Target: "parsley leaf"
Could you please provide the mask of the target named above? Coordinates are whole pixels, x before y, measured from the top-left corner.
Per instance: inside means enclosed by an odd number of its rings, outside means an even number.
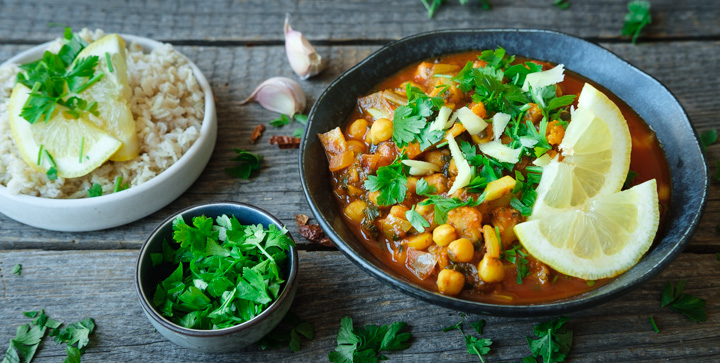
[[[485,197],[483,193],[476,201],[471,198],[464,202],[459,198],[456,197],[452,198],[448,198],[441,196],[431,195],[425,200],[419,203],[420,206],[424,206],[432,204],[434,207],[434,214],[435,222],[442,224],[447,221],[447,215],[450,210],[461,207],[468,206],[473,207],[481,204],[484,200]]]
[[[427,122],[429,117],[436,113],[444,104],[442,97],[429,97],[421,90],[408,84],[406,87],[406,93],[408,100],[408,104],[397,108],[394,112],[393,121],[393,140],[397,147],[401,148],[414,141],[419,143],[421,150],[424,150],[442,140],[444,136],[444,132],[439,130],[431,131],[429,129],[431,123]]]
[[[436,186],[430,185],[426,182],[426,180],[421,178],[417,181],[416,186],[416,193],[417,195],[426,196],[434,193],[437,191],[435,187]]]
[[[703,152],[705,152],[707,147],[715,143],[718,139],[718,135],[717,130],[713,129],[709,130],[708,130],[701,133],[700,136],[701,145]]]
[[[399,158],[390,165],[378,168],[376,176],[370,175],[364,183],[364,187],[371,192],[380,191],[377,199],[379,206],[385,206],[397,204],[403,202],[406,196],[407,190],[407,177],[405,176],[404,167]]]
[[[481,339],[469,334],[465,334],[462,325],[464,322],[466,317],[463,313],[461,321],[454,325],[442,329],[443,333],[452,330],[456,330],[460,331],[464,338],[468,354],[477,355],[481,362],[485,362],[483,355],[490,353],[490,347],[493,342],[489,339]],[[482,335],[482,330],[485,324],[485,320],[481,320],[470,323],[471,327],[480,335]]]
[[[511,263],[516,264],[517,272],[517,278],[516,280],[517,284],[522,284],[522,280],[529,275],[529,268],[528,264],[529,262],[526,258],[528,255],[520,249],[522,245],[516,244],[509,249],[503,250],[500,257]]]
[[[51,166],[46,173],[48,179],[52,181],[57,179],[57,169],[53,166]]]
[[[292,121],[291,120],[287,115],[283,114],[282,113],[281,117],[273,120],[269,123],[271,126],[278,127],[278,128],[286,125],[290,123]]]
[[[233,177],[245,180],[249,178],[253,171],[259,170],[263,158],[262,155],[255,154],[242,149],[233,148],[233,151],[238,155],[229,161],[238,162],[238,165],[224,170]]]
[[[61,329],[56,329],[51,332],[49,336],[55,336],[54,341],[59,344],[64,343],[70,346],[77,345],[77,348],[82,350],[89,342],[89,335],[94,331],[95,327],[94,319],[90,318],[69,325]]]
[[[305,129],[299,128],[294,130],[292,136],[295,137],[299,138],[302,137],[304,130]]]
[[[557,7],[558,8],[565,10],[569,8],[570,6],[570,1],[568,0],[554,0],[553,5]]]
[[[654,320],[654,317],[652,316],[650,316],[649,319],[651,325],[653,329],[656,334],[659,333],[659,330]]]
[[[396,350],[402,350],[407,348],[411,345],[407,341],[412,337],[410,332],[400,333],[401,330],[405,328],[407,324],[403,322],[395,322],[389,325],[375,326],[377,325],[368,325],[363,328],[354,329],[352,319],[348,316],[341,318],[341,327],[338,333],[337,340],[338,346],[327,355],[330,362],[345,363],[350,363],[359,361],[366,362],[377,362],[378,359],[388,359],[379,354],[383,351]]]
[[[683,314],[691,320],[697,322],[703,322],[707,320],[707,314],[705,309],[706,301],[691,295],[683,293],[684,287],[687,281],[680,281],[674,287],[671,283],[667,283],[664,288],[661,300],[661,307],[663,308],[667,306]]]
[[[628,5],[628,12],[625,16],[625,22],[622,31],[622,35],[628,36],[632,35],[632,43],[635,44],[640,33],[645,26],[651,23],[650,4],[648,1],[631,1]]]
[[[560,362],[564,361],[571,348],[573,336],[572,330],[568,330],[565,324],[569,318],[561,317],[552,321],[538,324],[534,327],[534,332],[538,339],[533,339],[529,337],[526,338],[532,353],[532,357],[536,357],[542,356],[544,363]]]
[[[12,273],[17,275],[20,276],[21,276],[22,270],[22,265],[20,264],[16,264],[12,269]]]
[[[283,345],[288,344],[291,351],[296,352],[300,351],[300,336],[304,336],[306,339],[313,340],[315,333],[315,325],[299,318],[292,312],[288,312],[279,325],[272,331],[258,342],[260,349],[264,350],[278,347]]]
[[[97,197],[102,196],[103,192],[101,185],[97,183],[95,183],[87,190],[88,194],[88,197]]]
[[[411,224],[419,233],[423,233],[426,228],[430,227],[430,223],[419,213],[415,210],[415,206],[414,206],[405,212],[406,220],[411,223]]]

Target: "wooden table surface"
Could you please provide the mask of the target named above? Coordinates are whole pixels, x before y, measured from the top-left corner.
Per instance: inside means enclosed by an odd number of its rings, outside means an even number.
[[[310,214],[297,177],[298,150],[279,150],[267,143],[271,135],[290,135],[295,127],[270,128],[255,146],[247,142],[253,128],[278,116],[255,104],[241,107],[240,102],[264,79],[275,76],[294,77],[285,57],[282,28],[285,11],[293,14],[293,27],[305,33],[329,64],[324,73],[301,84],[312,103],[332,80],[385,43],[423,31],[451,28],[541,28],[562,31],[598,43],[661,81],[679,98],[698,132],[720,128],[720,76],[720,2],[703,0],[651,0],[653,21],[636,46],[620,35],[628,0],[595,1],[570,0],[571,8],[565,11],[552,6],[552,0],[491,0],[492,10],[483,10],[478,0],[461,7],[458,0],[448,0],[430,20],[419,0],[368,0],[196,1],[0,0],[0,62],[29,47],[59,36],[63,30],[55,24],[138,35],[169,42],[195,62],[209,79],[216,98],[219,131],[217,143],[208,166],[188,191],[165,208],[137,222],[110,230],[82,233],[51,232],[27,226],[0,215],[0,349],[5,349],[17,326],[28,321],[20,312],[43,309],[53,318],[69,322],[92,316],[98,325],[84,357],[85,361],[326,361],[328,352],[334,349],[341,317],[351,315],[357,324],[387,324],[401,319],[409,324],[414,339],[408,350],[386,354],[393,361],[473,361],[458,333],[441,333],[441,328],[458,322],[461,313],[418,301],[379,283],[337,251],[307,243],[294,228],[295,213]],[[135,263],[139,247],[158,222],[185,206],[219,200],[244,201],[264,208],[288,225],[300,248],[299,288],[292,310],[302,318],[315,324],[316,338],[302,343],[302,351],[293,354],[287,347],[262,352],[254,345],[234,354],[210,355],[179,348],[154,331],[139,305],[133,283]],[[720,189],[713,181],[704,217],[690,245],[663,273],[628,294],[606,304],[568,315],[575,337],[569,361],[617,361],[646,360],[720,361],[720,263],[715,256],[720,250]],[[487,362],[516,361],[530,354],[525,340],[537,323],[551,318],[504,318],[470,315],[470,320],[487,319],[484,336],[495,341]],[[687,292],[707,300],[708,322],[694,323],[678,313],[658,306],[663,285],[687,279]],[[263,155],[266,159],[258,175],[246,181],[231,178],[224,171],[238,146]],[[63,360],[64,349],[46,339],[35,359],[39,362]],[[710,146],[707,155],[712,173],[720,156],[720,146]],[[654,333],[647,318],[654,316],[661,333]],[[14,264],[23,264],[22,277],[11,274]]]

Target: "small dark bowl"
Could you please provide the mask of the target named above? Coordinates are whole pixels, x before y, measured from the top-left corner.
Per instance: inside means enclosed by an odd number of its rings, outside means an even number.
[[[266,227],[273,224],[280,228],[285,227],[279,220],[264,210],[248,204],[232,202],[215,202],[187,208],[165,219],[153,232],[141,248],[136,267],[136,289],[144,312],[156,330],[172,342],[183,347],[205,352],[217,353],[237,350],[256,342],[272,330],[283,318],[291,306],[297,289],[296,278],[298,267],[298,257],[296,247],[290,246],[286,269],[288,274],[282,290],[275,301],[256,317],[248,321],[232,327],[216,330],[187,329],[171,322],[157,311],[151,302],[157,285],[165,276],[155,273],[150,254],[162,252],[161,247],[163,239],[172,240],[172,222],[179,214],[189,223],[193,217],[204,215],[213,219],[224,214],[235,216],[241,224],[260,224]]]
[[[707,169],[697,136],[682,106],[666,87],[653,78],[602,47],[571,36],[549,30],[450,30],[429,32],[412,36],[387,45],[344,73],[327,88],[312,108],[301,144],[300,167],[302,186],[313,213],[325,231],[343,253],[368,273],[398,290],[427,302],[467,312],[507,316],[536,316],[560,314],[594,306],[619,296],[659,273],[685,248],[697,227],[707,199],[708,185]],[[659,232],[654,245],[638,264],[612,281],[589,292],[566,299],[531,305],[499,305],[462,300],[426,290],[395,272],[368,251],[345,224],[342,213],[331,192],[330,173],[323,148],[316,135],[344,124],[356,105],[356,99],[368,93],[382,81],[410,64],[436,56],[463,51],[493,49],[497,46],[505,48],[508,53],[556,63],[563,63],[565,67],[601,85],[619,97],[638,113],[655,132],[667,156],[672,182],[672,199],[663,228]]]

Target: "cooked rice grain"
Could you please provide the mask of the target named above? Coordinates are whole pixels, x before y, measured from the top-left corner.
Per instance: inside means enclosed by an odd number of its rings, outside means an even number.
[[[180,159],[198,137],[204,115],[204,94],[187,60],[173,49],[172,45],[164,44],[146,55],[138,44],[132,43],[128,50],[128,81],[133,93],[129,103],[134,117],[141,152],[135,159],[125,162],[107,162],[91,173],[80,178],[49,180],[45,173],[37,172],[23,161],[12,138],[9,126],[7,110],[10,95],[15,83],[16,75],[20,70],[17,65],[7,65],[0,67],[0,184],[7,186],[10,193],[53,198],[81,198],[87,196],[87,190],[95,183],[102,185],[103,194],[113,193],[116,178],[121,176],[123,183],[133,187],[152,179]],[[84,29],[78,34],[89,43],[105,35],[102,30],[91,31]],[[49,47],[51,51],[57,52],[63,43],[59,38]]]

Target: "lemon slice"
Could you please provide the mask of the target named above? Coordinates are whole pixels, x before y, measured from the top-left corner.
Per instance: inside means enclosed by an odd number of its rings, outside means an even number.
[[[24,161],[38,171],[45,172],[52,166],[56,166],[58,176],[69,178],[83,176],[100,166],[121,148],[122,143],[90,122],[82,118],[70,118],[63,112],[56,110],[49,121],[40,120],[32,125],[19,115],[29,96],[30,89],[19,83],[13,88],[8,107],[10,128],[15,142]]]
[[[514,229],[515,233],[528,252],[554,269],[564,274],[590,280],[613,277],[629,269],[637,263],[651,245],[658,228],[659,216],[657,189],[656,183],[654,179],[624,191],[598,196],[581,207],[571,209],[519,224]]]
[[[631,146],[631,139],[627,123],[618,107],[605,95],[586,82],[581,92],[578,102],[578,108],[573,114],[559,149],[564,159],[560,161],[554,159],[544,168],[542,177],[537,189],[538,195],[530,220],[556,211],[581,205],[597,195],[617,192],[621,189],[629,170]]]
[[[87,115],[88,119],[98,127],[123,143],[122,147],[109,159],[115,161],[126,161],[135,158],[139,152],[139,145],[135,128],[135,123],[128,102],[133,92],[128,85],[126,53],[124,41],[116,34],[110,34],[90,44],[78,54],[76,61],[91,56],[99,56],[99,62],[95,72],[103,72],[104,76],[97,82],[78,95],[89,102],[97,101],[99,116]],[[107,56],[111,58],[112,68],[112,73],[107,62]]]

